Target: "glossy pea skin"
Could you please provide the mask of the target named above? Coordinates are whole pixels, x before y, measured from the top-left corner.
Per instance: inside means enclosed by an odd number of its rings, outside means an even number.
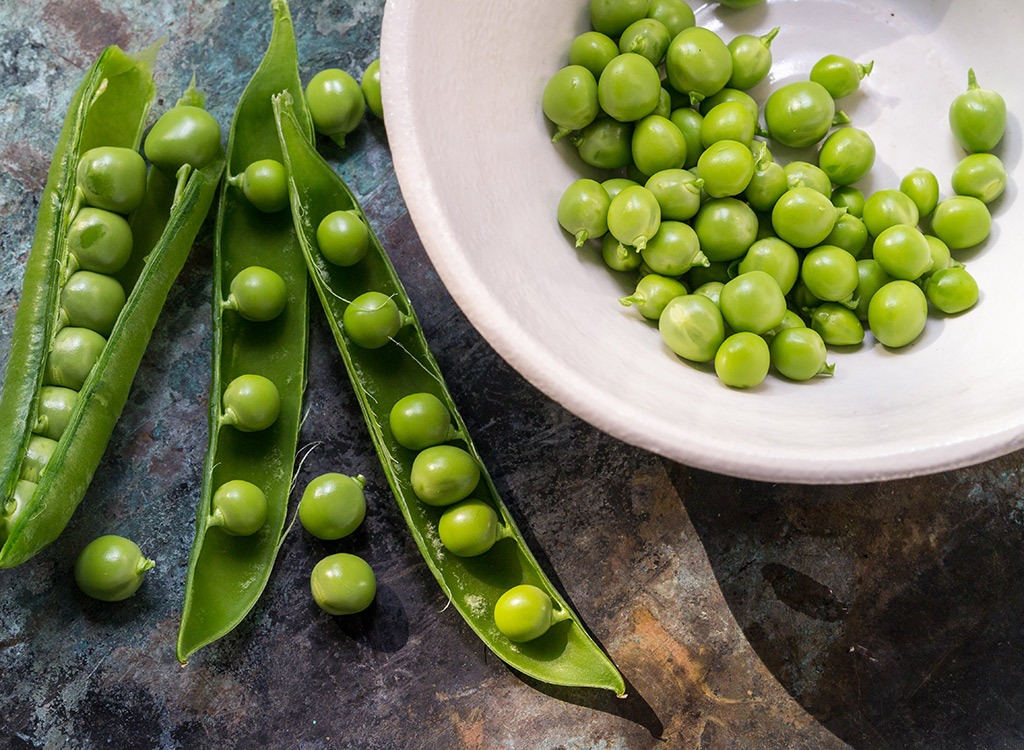
[[[602,185],[593,179],[581,178],[570,184],[562,193],[557,208],[557,219],[562,228],[574,236],[576,248],[582,247],[588,239],[601,238],[608,230],[608,213],[612,202]]]
[[[140,154],[131,149],[119,147],[102,146],[88,150],[81,156],[77,169],[77,184],[87,205],[125,215],[129,214],[140,205],[145,194],[146,174],[145,162]]]
[[[770,47],[772,42],[779,32],[778,26],[763,35],[741,34],[735,37],[727,44],[733,63],[733,71],[727,85],[739,89],[750,89],[762,81],[770,71],[773,59]]]
[[[621,122],[610,117],[600,116],[584,128],[573,140],[581,159],[587,164],[602,169],[614,170],[627,166],[633,158],[632,143],[634,124]]]
[[[951,176],[951,185],[956,194],[974,197],[987,204],[992,202],[1004,192],[1007,181],[1007,174],[1004,164],[996,155],[987,153],[976,153],[967,156],[956,165]]]
[[[449,552],[461,557],[475,557],[488,551],[502,535],[502,528],[498,515],[490,505],[478,499],[469,498],[446,508],[438,522],[438,535],[442,543]]]
[[[834,99],[842,98],[857,91],[863,78],[870,74],[874,65],[873,61],[862,64],[844,56],[833,54],[829,54],[820,59],[812,66],[809,76],[810,80],[823,86]]]
[[[712,198],[724,198],[742,194],[752,178],[755,170],[754,156],[744,143],[732,140],[719,140],[706,148],[698,160],[697,171],[703,180],[704,191]]]
[[[247,200],[260,211],[266,213],[275,213],[286,209],[289,204],[288,189],[284,167],[279,161],[272,159],[264,159],[255,161],[248,165],[241,175],[228,179],[231,183],[240,186]]]
[[[708,262],[701,250],[697,234],[688,223],[672,221],[662,221],[658,231],[641,252],[642,259],[654,273],[673,277],[682,275],[695,265],[702,265]]]
[[[695,15],[692,9],[685,0],[651,0],[647,10],[647,16],[663,23],[673,38],[680,32],[687,28],[693,27],[696,23]]]
[[[843,127],[828,135],[823,143],[819,152],[819,165],[834,184],[848,185],[858,181],[868,174],[874,164],[876,156],[876,147],[870,136],[866,131],[853,127]]]
[[[623,32],[619,39],[619,52],[634,52],[645,57],[655,65],[660,65],[671,41],[672,36],[666,26],[656,19],[644,18],[633,22]]]
[[[624,53],[619,55],[606,66],[598,81],[597,92],[600,109],[621,122],[635,122],[652,113],[658,105],[662,88],[660,76],[656,67],[646,58],[635,53]]]
[[[872,256],[893,279],[916,280],[926,273],[932,266],[932,255],[930,246],[924,234],[914,226],[899,224],[886,228],[875,238],[872,248]]]
[[[502,634],[513,642],[528,642],[545,634],[552,624],[552,602],[547,593],[535,586],[528,584],[521,584],[506,591],[496,602],[494,612],[495,625]]]
[[[347,615],[356,614],[367,609],[374,600],[376,593],[376,578],[371,567],[360,557],[347,553],[337,553],[324,558],[315,565],[310,577],[310,588],[314,601],[325,612],[332,615]]]
[[[633,248],[622,244],[612,234],[607,234],[602,240],[602,259],[608,268],[615,271],[626,272],[637,270],[642,264],[642,255]]]
[[[306,531],[318,539],[331,541],[343,538],[353,533],[363,521],[366,513],[365,480],[361,475],[353,477],[334,472],[318,475],[307,484],[299,504],[299,520]]]
[[[395,403],[389,414],[389,425],[394,439],[405,448],[416,451],[446,442],[454,438],[455,432],[448,408],[439,398],[429,393],[423,392],[406,395]]]
[[[32,435],[28,442],[22,463],[20,479],[29,482],[38,483],[43,471],[46,467],[57,447],[56,441],[40,435]]]
[[[862,192],[858,188],[847,185],[845,186],[837,186],[833,189],[831,197],[831,203],[838,208],[844,209],[847,213],[860,219],[863,215],[863,211],[865,203],[865,197]]]
[[[706,281],[698,286],[693,290],[693,294],[703,296],[709,299],[715,306],[719,306],[720,300],[721,290],[724,286],[724,282],[718,281]]]
[[[52,347],[47,358],[43,384],[61,386],[79,391],[101,355],[107,340],[100,334],[90,329],[75,327],[64,327],[55,335]]]
[[[924,285],[924,292],[929,302],[942,312],[949,314],[956,314],[969,309],[977,303],[979,298],[979,288],[976,281],[964,267],[949,267],[935,272],[929,276]]]
[[[733,197],[708,199],[701,207],[694,218],[693,223],[703,253],[711,262],[732,260],[742,257],[757,239],[758,219],[755,213],[745,202]]]
[[[83,207],[78,211],[67,232],[67,245],[72,267],[104,274],[114,274],[125,266],[131,256],[133,245],[133,235],[128,221],[121,215],[107,210],[90,207]]]
[[[769,212],[773,209],[775,204],[789,188],[788,177],[783,166],[775,162],[764,143],[760,143],[754,152],[755,164],[755,169],[750,181],[744,191],[743,196],[753,209],[762,212]]]
[[[111,276],[88,271],[77,271],[71,275],[61,291],[61,316],[67,325],[91,329],[105,336],[109,336],[127,300],[125,292],[121,284]]]
[[[683,30],[673,38],[666,55],[666,70],[669,82],[678,91],[690,95],[692,103],[698,103],[703,99],[716,93],[726,86],[732,76],[733,64],[731,54],[725,42],[714,32],[704,27],[696,26]]]
[[[177,105],[163,114],[149,131],[144,142],[144,152],[147,159],[157,168],[170,175],[174,175],[185,163],[196,169],[201,169],[218,157],[221,151],[221,129],[215,118],[203,108],[189,105]]]
[[[884,345],[891,348],[897,348],[908,345],[918,338],[923,331],[927,320],[928,303],[924,293],[915,283],[904,280],[894,280],[881,287],[873,296],[868,308],[868,324],[875,338]]]
[[[788,294],[795,284],[799,275],[801,259],[795,249],[788,243],[777,237],[768,237],[756,241],[752,244],[737,266],[737,270],[740,274],[756,270],[766,272],[775,280],[783,294]]]
[[[258,486],[245,480],[228,480],[219,486],[211,498],[211,515],[207,522],[209,526],[215,526],[232,536],[250,536],[260,530],[266,522],[268,511],[267,497]]]
[[[765,379],[770,368],[770,355],[768,343],[761,336],[748,332],[737,332],[727,337],[717,351],[714,360],[715,371],[721,381],[729,387],[740,389],[755,387]]]
[[[551,140],[558,141],[570,132],[581,129],[592,123],[599,113],[597,80],[587,68],[577,65],[569,65],[556,72],[549,80],[542,95],[542,108],[545,116],[558,127]]]
[[[868,234],[867,229],[862,220],[848,213],[841,213],[837,217],[832,230],[822,243],[840,247],[856,258],[860,256],[868,242]]]
[[[369,247],[369,231],[364,221],[356,212],[349,210],[337,210],[326,215],[319,223],[316,233],[317,247],[327,261],[337,266],[348,267],[355,265],[365,256]]]
[[[977,198],[970,196],[953,196],[939,202],[932,216],[931,225],[931,232],[953,251],[965,249],[980,244],[988,237],[992,225],[991,215],[986,204]]]
[[[825,343],[832,346],[854,346],[860,344],[864,338],[864,329],[861,321],[853,310],[849,306],[836,302],[829,301],[819,304],[810,314],[810,327],[821,336]]]
[[[832,125],[836,114],[834,100],[824,87],[812,81],[797,81],[785,85],[773,92],[765,102],[764,111],[765,123],[772,139],[786,146],[797,148],[804,148],[817,143],[825,136]]]
[[[281,405],[279,391],[273,382],[264,376],[253,374],[243,374],[231,381],[225,389],[222,400],[224,412],[221,418],[221,424],[230,425],[241,432],[257,432],[268,428],[277,420]]]
[[[649,115],[636,123],[632,134],[631,147],[633,161],[637,169],[644,175],[652,175],[662,170],[682,168],[686,160],[687,145],[684,136],[675,124],[668,118],[658,115]]]
[[[862,218],[869,233],[873,237],[877,237],[888,227],[899,224],[917,226],[920,219],[919,211],[917,205],[911,197],[897,189],[883,189],[875,192],[866,198]]]
[[[686,221],[695,216],[700,207],[703,180],[697,179],[692,172],[684,169],[669,169],[660,171],[650,176],[644,186],[655,196],[660,208],[662,221]]]
[[[384,115],[383,109],[381,85],[380,62],[379,58],[370,62],[366,68],[360,80],[360,86],[368,110],[379,119],[383,119]]]
[[[387,344],[398,332],[407,321],[399,309],[397,303],[389,296],[373,290],[359,296],[346,307],[342,320],[343,329],[347,337],[358,346],[369,349],[379,348]]]
[[[40,390],[36,412],[36,422],[33,428],[34,432],[54,440],[59,440],[70,421],[71,416],[78,399],[78,391],[58,386],[43,386]]]
[[[802,187],[814,189],[831,200],[832,182],[829,176],[821,167],[804,160],[794,159],[784,164],[784,171],[787,177],[787,183],[790,188]]]
[[[691,294],[672,299],[665,307],[659,319],[659,331],[665,343],[676,355],[693,362],[710,362],[725,338],[725,327],[724,320],[717,304],[704,295]]]
[[[708,148],[716,142],[726,140],[738,141],[750,149],[756,129],[756,118],[743,103],[736,101],[722,101],[705,112],[701,125],[701,141],[704,148]]]
[[[778,236],[796,248],[810,248],[821,244],[832,230],[836,220],[837,209],[826,196],[813,188],[797,187],[790,189],[779,198],[772,210],[771,221],[773,229]]]
[[[618,299],[623,306],[635,306],[642,316],[649,320],[657,320],[661,315],[666,305],[673,299],[689,293],[684,284],[676,279],[655,273],[642,275],[633,294]]]
[[[781,322],[787,309],[785,297],[774,278],[760,269],[740,274],[725,284],[721,292],[719,305],[725,322],[735,331],[745,331],[756,334],[763,334],[777,327]]]
[[[590,71],[596,81],[609,62],[619,54],[619,48],[615,41],[607,35],[596,31],[586,31],[574,38],[570,45],[568,55],[569,64],[583,67]]]
[[[317,73],[308,83],[305,90],[305,97],[311,119],[316,132],[327,136],[343,147],[347,135],[356,129],[365,115],[366,101],[360,84],[347,72],[336,68],[330,68]]]
[[[867,320],[868,314],[868,306],[873,295],[883,286],[893,280],[876,260],[871,257],[857,260],[858,270],[858,284],[856,295],[858,302],[855,312],[860,320]]]
[[[272,270],[259,266],[249,266],[238,272],[232,280],[229,287],[229,295],[225,303],[226,308],[236,310],[242,318],[255,322],[266,322],[277,318],[283,311],[287,303],[287,287],[282,277]]]
[[[772,338],[769,346],[771,362],[779,373],[793,381],[807,381],[820,375],[825,376],[834,374],[834,366],[827,363],[827,348],[821,336],[817,331],[804,326],[788,328],[777,333]]]
[[[611,200],[607,213],[607,230],[622,244],[642,250],[658,230],[661,222],[661,209],[656,197],[651,191],[642,186],[636,185],[625,188]]]
[[[635,180],[625,177],[612,177],[601,182],[602,187],[604,187],[610,199],[612,199],[621,192],[624,188],[634,186],[640,184]]]
[[[115,535],[104,535],[87,544],[77,558],[74,570],[75,581],[83,592],[94,599],[111,602],[124,600],[135,594],[144,581],[145,573],[154,566],[154,562],[144,557],[138,545],[129,539]]]
[[[696,109],[687,106],[674,109],[669,118],[679,129],[687,143],[687,157],[683,167],[689,169],[695,166],[704,147],[701,141],[700,132],[704,116]]]
[[[994,149],[1001,140],[1006,128],[1007,114],[1005,100],[998,92],[982,88],[978,83],[974,69],[969,69],[968,74],[968,90],[955,98],[949,107],[949,123],[954,136],[960,145],[969,153],[988,152]]]
[[[456,446],[436,445],[425,449],[416,455],[411,468],[410,481],[414,492],[421,501],[431,506],[447,506],[464,499],[470,495],[476,487],[480,479],[480,467],[474,458],[465,450]]]
[[[934,173],[924,167],[918,167],[910,171],[900,182],[899,190],[909,197],[918,209],[919,217],[925,217],[931,214],[939,200],[939,188],[938,181]]]
[[[646,17],[650,0],[590,0],[589,9],[591,24],[595,30],[613,38],[619,37],[631,23]]]
[[[935,236],[931,235],[925,235],[927,241],[929,246],[932,262],[930,269],[925,273],[927,275],[939,270],[961,264],[952,258],[951,252],[947,245]]]

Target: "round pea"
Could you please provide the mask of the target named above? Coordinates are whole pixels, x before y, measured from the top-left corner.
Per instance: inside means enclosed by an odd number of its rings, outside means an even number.
[[[624,188],[640,184],[636,181],[625,177],[615,177],[604,180],[600,184],[604,187],[610,199],[612,199],[621,192]]]
[[[233,536],[249,536],[260,530],[266,522],[268,511],[267,499],[263,491],[256,485],[245,480],[228,480],[219,486],[211,498],[211,515],[207,524],[220,528],[226,533]]]
[[[931,235],[925,235],[926,239],[928,243],[932,262],[930,267],[925,275],[959,264],[952,257],[951,252],[947,245],[935,236]]]
[[[361,475],[353,477],[338,473],[326,473],[315,478],[307,484],[299,504],[299,520],[303,527],[314,537],[324,540],[337,540],[352,534],[362,522],[366,513],[366,503],[364,491],[365,479]]]
[[[956,97],[950,105],[949,114],[949,123],[955,138],[965,150],[971,153],[986,152],[992,151],[1002,138],[1006,128],[1007,114],[1005,99],[997,92],[983,88],[978,84],[974,69],[969,69],[968,74],[968,89]]]
[[[602,110],[615,119],[625,122],[637,121],[652,113],[659,104],[661,89],[661,80],[657,68],[646,58],[635,53],[628,52],[619,55],[606,66],[599,79],[597,89],[599,106]]]
[[[710,362],[725,338],[724,320],[718,306],[705,295],[691,294],[672,299],[665,307],[659,319],[659,330],[663,339],[669,348],[680,357],[695,362]]]
[[[77,559],[74,570],[74,577],[79,588],[90,597],[103,601],[121,601],[133,595],[142,585],[146,572],[154,566],[154,562],[144,557],[138,545],[129,539],[115,535],[104,535],[90,542],[82,551]]]
[[[91,329],[105,336],[109,336],[127,299],[122,285],[112,276],[88,271],[78,271],[70,276],[61,292],[60,299],[63,319],[67,325]]]
[[[865,201],[862,218],[870,235],[877,238],[887,227],[899,224],[914,226],[918,225],[920,217],[917,205],[911,197],[897,189],[882,189],[871,194]]]
[[[684,136],[675,124],[665,117],[652,114],[637,122],[632,134],[631,146],[633,162],[638,170],[645,175],[652,175],[662,170],[682,168],[685,163],[687,145]]]
[[[829,54],[818,60],[812,67],[809,75],[810,80],[823,86],[835,100],[849,95],[857,91],[863,78],[870,74],[874,65],[873,61],[862,64],[844,56],[833,54]]]
[[[758,226],[758,219],[755,213],[745,202],[733,197],[708,199],[701,207],[694,219],[693,226],[697,234],[702,252],[711,262],[732,260],[742,257],[757,238]]]
[[[372,60],[364,71],[360,81],[360,87],[368,110],[375,116],[380,119],[384,118],[381,87],[380,58]]]
[[[928,271],[932,265],[932,252],[929,244],[923,233],[915,227],[901,224],[897,224],[883,230],[875,239],[872,249],[872,255],[890,277],[895,279],[916,280]]]
[[[49,462],[58,445],[57,441],[41,435],[33,434],[29,439],[21,467],[20,479],[26,481],[37,483]]]
[[[820,334],[811,328],[802,326],[784,329],[773,336],[769,344],[771,362],[781,375],[794,381],[806,381],[820,375],[832,375],[835,367],[827,363],[827,348]]]
[[[589,70],[596,80],[610,61],[619,55],[619,48],[615,41],[607,35],[596,31],[586,31],[574,38],[570,45],[568,55],[570,65],[576,65],[581,66]]]
[[[357,128],[364,116],[366,109],[366,100],[360,85],[348,72],[335,68],[330,68],[317,73],[308,83],[305,90],[305,97],[315,131],[329,137],[340,146],[344,146],[346,136]]]
[[[255,374],[245,374],[237,377],[229,383],[224,392],[222,400],[224,411],[221,420],[222,424],[228,424],[243,432],[255,432],[269,428],[278,418],[281,404],[279,392],[275,384],[266,377]]]
[[[804,160],[792,160],[785,164],[784,170],[789,188],[804,187],[814,189],[826,197],[831,199],[832,181],[829,176],[821,167]]]
[[[974,197],[985,203],[990,203],[1004,193],[1007,181],[1007,174],[1004,164],[996,155],[987,153],[976,153],[967,156],[957,164],[952,173],[951,180],[953,190],[956,194]]]
[[[550,596],[538,587],[528,584],[521,584],[506,591],[496,602],[494,612],[495,625],[502,634],[513,642],[527,642],[542,636],[549,630],[552,620],[552,602]]]
[[[389,425],[394,439],[402,446],[408,449],[417,451],[449,441],[456,435],[449,410],[439,398],[431,393],[422,392],[408,395],[398,400],[391,409],[389,416]]]
[[[59,440],[70,421],[72,413],[78,400],[78,392],[69,388],[48,385],[41,387],[36,412],[36,422],[32,431],[54,440]]]
[[[755,270],[759,270],[769,274],[775,280],[783,294],[788,294],[795,284],[800,272],[800,257],[792,245],[777,237],[767,237],[753,242],[737,266],[737,270],[740,274]]]
[[[749,147],[740,142],[732,140],[720,140],[710,144],[698,158],[697,171],[703,181],[703,188],[710,198],[721,198],[739,195],[743,193],[753,176],[755,169],[754,157]]]
[[[231,180],[232,184],[239,184],[246,198],[255,208],[265,213],[276,213],[288,207],[289,201],[287,181],[284,167],[279,161],[272,159],[262,159],[254,162],[247,166],[242,175]]]
[[[681,275],[695,265],[708,263],[707,259],[702,252],[697,234],[688,223],[672,221],[662,221],[658,231],[641,252],[642,259],[654,273],[672,277]]]
[[[721,381],[732,388],[751,388],[761,383],[767,375],[770,365],[770,355],[768,343],[760,336],[750,332],[737,332],[727,337],[716,353],[714,360],[715,371]]]
[[[552,139],[558,141],[570,132],[581,129],[593,122],[599,111],[597,82],[593,74],[587,68],[577,65],[569,65],[556,72],[549,80],[545,87],[542,97],[542,108],[546,117],[558,127]]]
[[[992,221],[988,207],[984,202],[973,196],[953,196],[939,202],[932,216],[931,225],[932,233],[954,251],[972,247],[984,241],[990,233]]]
[[[660,275],[656,273],[650,273],[643,276],[638,282],[635,290],[632,294],[619,299],[620,304],[627,306],[635,305],[642,316],[650,320],[655,320],[659,319],[666,305],[673,299],[688,293],[684,284],[676,279]]]
[[[821,336],[825,343],[832,346],[854,346],[860,344],[864,337],[864,329],[861,321],[853,310],[847,305],[829,301],[819,305],[810,313],[810,327]]]
[[[763,271],[753,270],[739,275],[725,284],[721,291],[720,306],[723,318],[734,331],[745,331],[757,334],[763,334],[777,327],[783,319],[787,308],[785,297],[774,278]]]
[[[619,52],[632,52],[644,56],[656,66],[660,64],[664,58],[672,37],[666,26],[656,19],[648,17],[635,21],[625,29],[619,39]]]
[[[346,307],[342,317],[343,330],[350,340],[358,346],[369,349],[380,348],[389,342],[408,321],[400,311],[396,302],[390,296],[372,290],[359,296]]]
[[[918,210],[919,217],[924,217],[930,215],[938,203],[939,197],[939,187],[937,178],[931,171],[925,168],[919,167],[910,171],[901,181],[899,189],[910,198]]]
[[[695,167],[704,147],[701,141],[700,133],[703,120],[703,116],[698,110],[685,106],[673,110],[668,118],[678,127],[687,143],[687,156],[683,168],[690,169]]]
[[[739,142],[749,149],[752,145],[756,127],[756,116],[741,102],[727,100],[715,105],[704,114],[701,124],[701,142],[706,149],[718,141],[730,140]]]
[[[696,24],[695,14],[685,0],[651,0],[647,12],[648,17],[658,20],[668,29],[669,33],[673,37],[683,30]]]
[[[460,502],[445,509],[438,523],[438,535],[447,550],[460,557],[473,557],[489,551],[503,532],[498,515],[492,507],[480,500],[471,498]]]
[[[867,228],[862,220],[846,212],[842,212],[837,217],[832,230],[823,241],[824,244],[840,247],[855,257],[858,257],[867,245],[868,235]]]
[[[831,199],[832,203],[838,208],[844,209],[846,213],[862,219],[865,202],[865,198],[862,192],[855,187],[847,185],[845,186],[837,186],[832,190]]]
[[[337,553],[321,559],[314,567],[310,577],[310,586],[313,599],[322,610],[331,615],[347,615],[359,613],[367,609],[374,600],[376,593],[376,578],[370,565],[358,556],[347,553]]]
[[[0,505],[0,543],[7,538],[23,514],[29,502],[37,487],[36,483],[22,480],[15,483],[15,488],[12,496],[7,502]]]
[[[637,270],[642,264],[642,256],[636,249],[622,244],[612,234],[606,234],[602,241],[602,259],[610,270],[625,272]]]
[[[661,220],[686,221],[695,216],[700,206],[703,181],[695,177],[692,172],[684,169],[670,169],[660,171],[652,175],[644,185],[655,197],[661,210]]]
[[[819,142],[832,126],[836,112],[833,98],[823,86],[813,81],[797,81],[785,85],[773,92],[765,102],[764,117],[771,138],[784,145],[796,148],[804,148]]]
[[[77,327],[64,327],[57,332],[47,359],[43,384],[60,386],[79,391],[101,355],[106,344],[106,340],[101,334],[89,329]]]
[[[856,295],[858,302],[855,312],[860,320],[867,320],[869,303],[874,294],[883,286],[893,280],[873,257],[857,260],[858,270],[858,285]]]
[[[316,233],[317,245],[322,255],[331,263],[337,266],[348,267],[356,264],[365,256],[370,244],[369,231],[365,223],[355,210],[337,210],[326,215],[318,225]]]
[[[119,214],[99,208],[83,207],[78,211],[67,232],[67,245],[72,264],[84,270],[107,274],[114,274],[125,266],[131,256],[133,245],[133,235],[128,221]]]
[[[958,266],[954,266],[939,270],[929,276],[924,285],[925,294],[929,302],[942,312],[949,314],[959,313],[969,309],[977,303],[979,298],[979,288],[977,282],[965,268]]]
[[[876,148],[872,139],[866,131],[853,127],[844,127],[835,131],[825,139],[819,152],[819,165],[834,184],[847,185],[854,183],[866,176],[874,164],[876,155]]]
[[[913,282],[905,280],[894,280],[884,285],[873,295],[868,308],[868,324],[877,341],[888,347],[897,348],[908,345],[920,336],[924,329],[927,320],[928,304],[924,292]]]
[[[771,217],[772,227],[778,236],[796,248],[810,248],[821,244],[831,232],[836,221],[837,209],[826,196],[813,188],[805,187],[790,188],[779,198],[772,210]]]
[[[428,505],[439,506],[450,505],[469,496],[478,484],[481,474],[479,464],[468,452],[459,447],[444,445],[436,445],[422,450],[415,458],[411,467],[410,480],[414,492],[419,499]]]
[[[630,24],[646,16],[648,10],[649,0],[590,0],[589,9],[591,24],[595,30],[613,38],[619,37]]]
[[[626,166],[633,160],[632,141],[634,127],[633,123],[625,123],[606,116],[600,116],[580,131],[574,142],[581,159],[587,164],[602,169],[615,170]]]
[[[699,26],[693,26],[682,31],[671,40],[666,56],[666,72],[670,83],[678,91],[689,95],[693,103],[698,103],[704,98],[713,95],[725,87],[732,75],[733,67],[732,56],[725,42],[712,30]]]
[[[256,322],[266,322],[274,319],[282,313],[287,303],[287,287],[281,276],[272,270],[259,266],[250,266],[238,272],[230,283],[228,297],[224,307],[236,310],[244,319]]]
[[[778,201],[786,192],[789,188],[788,176],[783,166],[774,161],[766,146],[762,143],[755,158],[755,169],[750,181],[744,191],[743,196],[755,211],[770,212]]]
[[[81,156],[77,169],[77,183],[87,205],[121,214],[129,214],[140,205],[145,194],[146,174],[146,165],[141,155],[131,149],[119,147],[103,146],[89,149]]]
[[[215,160],[221,152],[221,128],[215,118],[203,108],[189,105],[177,105],[163,114],[154,124],[147,135],[144,144],[144,155],[155,167],[173,176],[185,163],[198,170]]]
[[[739,89],[751,89],[765,78],[771,69],[773,58],[770,46],[780,29],[776,27],[763,35],[741,34],[733,38],[727,45],[733,62],[733,71],[727,85]]]
[[[607,222],[608,230],[620,243],[642,250],[658,230],[661,222],[661,209],[656,197],[651,191],[640,185],[625,187],[611,200],[607,213]]]

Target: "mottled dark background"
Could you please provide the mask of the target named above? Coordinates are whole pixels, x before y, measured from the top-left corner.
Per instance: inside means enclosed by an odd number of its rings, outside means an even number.
[[[445,292],[416,237],[394,178],[383,124],[371,120],[351,137],[345,154],[325,142],[322,147],[356,191],[392,253],[457,401],[504,496],[544,564],[630,681],[630,699],[533,684],[490,655],[446,602],[421,560],[387,489],[327,328],[315,314],[304,443],[317,445],[299,473],[297,487],[327,469],[367,475],[370,508],[366,524],[353,538],[330,544],[290,534],[263,599],[239,630],[178,666],[173,650],[205,446],[211,235],[207,226],[170,298],[98,476],[63,537],[30,562],[0,574],[0,747],[554,748],[929,748],[946,750],[1024,747],[1022,624],[1024,620],[1022,454],[923,479],[847,487],[774,486],[696,471],[624,445],[581,422],[529,386],[480,339]],[[212,111],[224,125],[268,41],[270,13],[258,0],[24,0],[0,13],[0,294],[0,333],[5,357],[40,192],[69,98],[85,69],[107,43],[138,49],[166,35],[158,72],[162,112],[196,72]],[[303,78],[332,65],[358,74],[377,54],[382,0],[293,0]],[[113,532],[135,538],[157,563],[137,597],[116,606],[90,601],[75,588],[70,571],[79,549],[94,536]],[[376,605],[355,618],[333,618],[318,611],[308,592],[308,574],[317,558],[340,549],[362,554],[375,566],[380,586]]]

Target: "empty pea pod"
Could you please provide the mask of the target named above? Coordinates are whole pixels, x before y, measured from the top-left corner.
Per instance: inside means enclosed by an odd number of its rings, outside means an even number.
[[[391,262],[371,229],[369,253],[356,265],[342,270],[327,261],[316,249],[315,232],[321,218],[336,210],[359,210],[358,203],[341,179],[305,138],[292,96],[275,96],[275,108],[287,172],[291,183],[292,213],[310,272],[395,498],[426,563],[454,607],[489,648],[511,666],[536,679],[553,684],[600,687],[624,694],[624,681],[614,665],[592,639],[532,555],[497,492],[467,432]],[[436,506],[422,500],[415,494],[412,476],[414,459],[437,447],[459,450],[457,464],[479,473],[479,479],[467,490],[473,476],[463,476],[458,488],[429,498],[457,502],[460,496],[486,504],[497,516],[496,540],[481,555],[461,556],[465,548],[450,552],[438,534],[441,515],[460,505]],[[387,346],[371,349],[352,346],[340,323],[347,303],[369,289],[393,298],[410,320]],[[391,425],[393,406],[412,394],[429,393],[445,406],[456,434],[439,446],[412,449],[403,446]],[[520,585],[533,585],[551,599],[552,615],[549,627],[532,629],[528,634],[537,636],[523,643],[513,642],[495,622],[495,606],[505,592]],[[444,432],[444,420],[429,419],[432,431]],[[472,552],[478,539],[466,544]]]
[[[112,47],[105,49],[83,79],[70,104],[41,200],[35,235],[27,263],[0,405],[0,418],[5,427],[0,438],[0,567],[11,567],[31,558],[59,535],[84,496],[129,393],[130,387],[167,295],[183,265],[212,202],[224,163],[219,157],[204,165],[188,165],[170,177],[149,169],[137,151],[155,90],[152,73],[157,47],[132,56]],[[192,83],[177,105],[202,107],[203,98]]]
[[[305,386],[308,325],[307,275],[288,211],[265,212],[266,205],[253,205],[242,187],[225,180],[222,184],[214,246],[213,279],[212,367],[209,412],[210,431],[176,649],[177,658],[184,664],[195,651],[232,631],[256,603],[268,580],[284,531]],[[269,160],[281,163],[269,95],[287,89],[295,96],[302,137],[312,142],[313,130],[303,102],[291,15],[285,0],[273,0],[274,25],[267,52],[239,100],[228,137],[228,171],[239,175],[254,162]],[[232,280],[254,265],[282,279],[287,295],[278,313],[268,320],[249,319],[224,301],[230,297]],[[266,499],[266,520],[253,534],[240,535],[209,519],[215,517],[214,495],[228,484],[239,480],[252,484]],[[258,385],[255,401],[237,400],[239,382]],[[272,390],[276,393],[277,408],[267,411],[263,399]]]

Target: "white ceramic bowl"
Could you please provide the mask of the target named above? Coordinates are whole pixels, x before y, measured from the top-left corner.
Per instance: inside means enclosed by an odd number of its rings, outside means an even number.
[[[961,156],[947,125],[948,103],[966,88],[967,68],[974,67],[982,86],[1002,92],[1010,112],[1008,130],[998,151],[1010,173],[1010,187],[994,207],[994,232],[982,247],[960,255],[983,289],[979,306],[959,317],[930,319],[921,339],[901,351],[888,351],[870,338],[855,352],[835,352],[836,376],[799,384],[771,375],[756,389],[738,392],[722,385],[708,367],[687,364],[668,351],[655,327],[617,302],[628,283],[602,266],[598,251],[577,252],[555,221],[555,207],[563,189],[582,172],[569,144],[553,145],[539,102],[545,82],[563,64],[570,39],[588,28],[587,0],[387,0],[381,52],[386,122],[397,175],[414,224],[433,263],[458,304],[491,345],[535,386],[590,423],[629,443],[696,467],[754,479],[810,483],[847,483],[918,475],[974,463],[1024,446],[1024,205],[1017,204],[1024,175],[1020,151],[1024,83],[1013,57],[1024,22],[1024,6],[1017,0],[776,0],[743,12],[694,3],[698,22],[729,38],[782,27],[772,46],[775,62],[770,78],[754,92],[760,100],[781,83],[805,77],[816,59],[833,52],[876,64],[861,93],[840,102],[856,124],[871,132],[879,151],[876,167],[860,188],[897,187],[901,177],[917,165],[934,170],[948,196],[950,171]]]

